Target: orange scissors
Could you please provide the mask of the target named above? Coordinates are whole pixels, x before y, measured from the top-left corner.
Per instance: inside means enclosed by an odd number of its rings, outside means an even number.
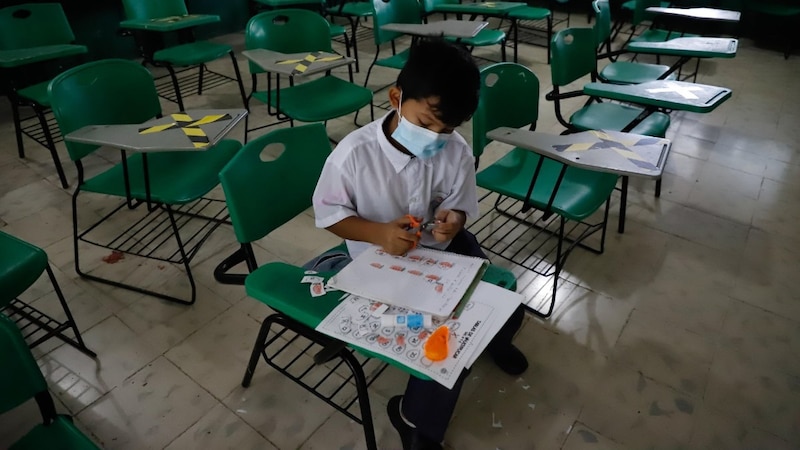
[[[436,225],[437,221],[433,220],[424,223],[417,220],[413,215],[407,214],[405,217],[409,219],[410,223],[408,230],[411,231],[416,230],[416,236],[421,239],[422,231],[426,230]],[[416,248],[417,243],[413,244],[412,249]]]

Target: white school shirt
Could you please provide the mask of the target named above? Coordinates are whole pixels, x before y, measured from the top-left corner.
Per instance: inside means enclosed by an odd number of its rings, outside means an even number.
[[[439,209],[459,210],[465,212],[468,219],[476,217],[478,213],[476,180],[472,150],[461,135],[454,131],[442,151],[426,160],[407,155],[394,147],[388,140],[381,125],[391,117],[391,112],[382,118],[372,122],[346,136],[327,158],[313,196],[316,227],[327,228],[350,216],[357,216],[375,222],[389,222],[408,214],[421,217],[426,221],[432,220]],[[420,242],[422,246],[445,249],[450,242],[437,242],[429,231],[424,231]],[[348,251],[353,259],[371,244],[365,242],[347,240]]]

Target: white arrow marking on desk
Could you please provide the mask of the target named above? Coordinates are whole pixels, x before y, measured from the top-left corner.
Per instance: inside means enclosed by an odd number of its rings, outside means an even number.
[[[701,87],[693,86],[684,86],[673,83],[667,82],[665,87],[661,88],[647,89],[647,92],[652,93],[659,93],[674,92],[679,94],[686,99],[698,99],[698,97],[690,91],[701,91],[705,90]]]

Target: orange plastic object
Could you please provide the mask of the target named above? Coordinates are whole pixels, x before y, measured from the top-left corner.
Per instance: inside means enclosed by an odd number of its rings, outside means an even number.
[[[416,235],[419,239],[420,238],[422,234],[420,227],[421,227],[421,222],[417,221],[415,217],[409,214],[405,215],[410,221],[410,228],[408,228],[412,230],[417,228]],[[411,248],[414,249],[417,245],[416,241]]]
[[[442,325],[433,332],[427,340],[424,345],[425,356],[432,361],[440,361],[446,359],[448,355],[448,351],[449,329],[446,325]]]

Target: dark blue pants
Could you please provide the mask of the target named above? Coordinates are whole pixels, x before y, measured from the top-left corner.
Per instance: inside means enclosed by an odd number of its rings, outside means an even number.
[[[442,441],[451,418],[465,378],[470,371],[465,369],[452,389],[448,389],[442,385],[432,380],[422,380],[413,376],[409,377],[402,405],[403,415],[416,426],[419,432],[435,442]],[[511,316],[488,346],[487,350],[490,354],[511,344],[511,340],[520,327],[524,318],[524,309],[521,305]],[[466,230],[462,230],[451,242],[446,250],[458,254],[487,258],[474,236]]]

